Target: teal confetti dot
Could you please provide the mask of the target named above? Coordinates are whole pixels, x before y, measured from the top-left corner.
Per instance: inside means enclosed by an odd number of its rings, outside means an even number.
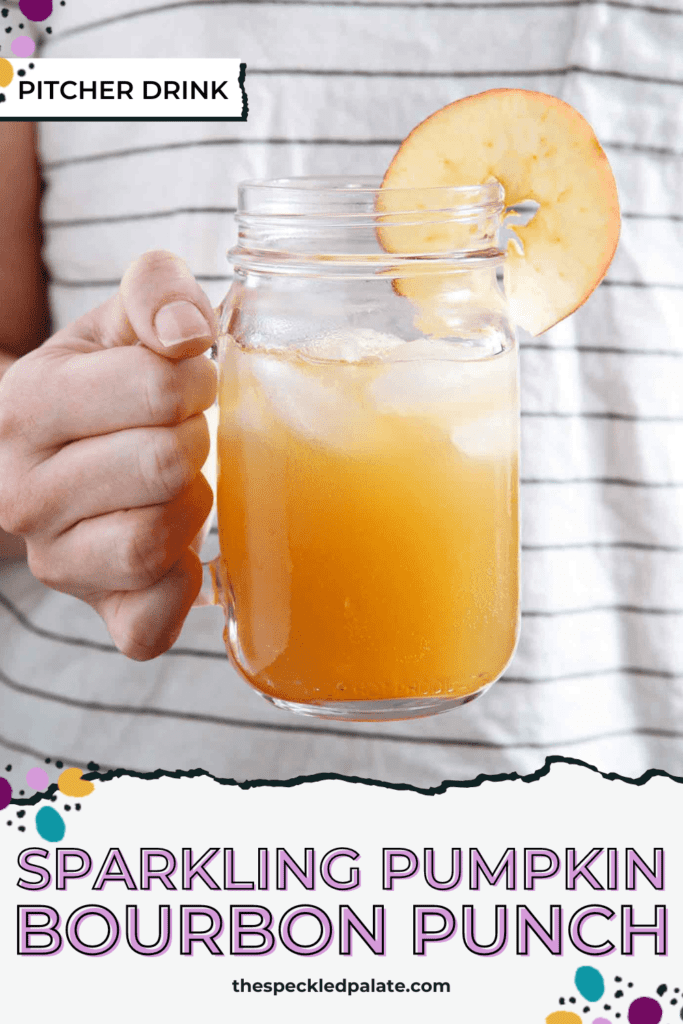
[[[45,806],[40,809],[36,815],[36,827],[39,834],[43,839],[49,842],[60,842],[64,837],[66,829],[64,820],[59,813],[53,807]]]
[[[575,978],[575,983],[578,990],[582,996],[586,999],[593,1002],[599,1000],[604,993],[605,989],[604,980],[600,972],[594,968],[589,966],[585,966],[580,968],[576,971]]]

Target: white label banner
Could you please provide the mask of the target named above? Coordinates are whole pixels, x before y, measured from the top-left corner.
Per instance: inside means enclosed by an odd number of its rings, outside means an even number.
[[[342,780],[254,785],[220,784],[208,777],[95,779],[93,793],[75,798],[55,790],[36,804],[20,798],[5,808],[0,845],[0,962],[7,980],[1,1000],[8,1019],[68,1024],[95,1010],[99,1024],[120,1024],[120,1020],[210,1020],[366,1022],[428,1018],[434,1024],[677,1024],[683,1004],[683,836],[678,812],[682,784],[664,776],[639,784],[606,778],[584,766],[563,762],[533,781],[510,778],[452,787],[434,795]],[[34,1015],[25,1016],[29,995]]]
[[[5,59],[2,70],[5,82],[11,73],[11,80],[3,87],[0,120],[176,120],[247,121],[248,103],[244,82],[247,65],[234,58],[113,58],[43,59]]]

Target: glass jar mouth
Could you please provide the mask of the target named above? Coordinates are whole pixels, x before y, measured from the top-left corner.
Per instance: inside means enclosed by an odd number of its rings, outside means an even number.
[[[228,254],[237,269],[257,269],[267,263],[271,272],[300,272],[303,265],[315,260],[344,264],[344,273],[350,273],[353,265],[380,264],[389,272],[396,265],[419,261],[501,261],[505,256],[497,246],[501,215],[505,208],[503,187],[496,181],[473,185],[381,189],[381,178],[368,176],[318,177],[248,180],[239,184],[237,213],[238,243]]]
[[[261,200],[279,204],[291,202],[314,208],[324,202],[337,201],[340,205],[370,196],[374,196],[381,190],[382,180],[379,176],[348,175],[344,176],[298,176],[269,179],[247,179],[239,184],[240,201],[238,207],[238,212]],[[408,204],[412,195],[427,194],[436,197],[443,196],[443,205],[438,208],[448,208],[455,201],[458,206],[497,203],[503,208],[504,191],[498,180],[461,186],[418,186],[407,188],[389,188],[382,190],[395,196],[404,195]]]
[[[381,215],[380,194],[393,215],[410,214],[423,215],[426,211],[447,213],[456,218],[472,218],[485,212],[500,215],[504,209],[504,190],[498,181],[462,186],[437,186],[381,189],[381,178],[362,176],[308,176],[244,181],[238,187],[237,223],[246,219],[289,216],[327,219],[365,217],[374,219]]]

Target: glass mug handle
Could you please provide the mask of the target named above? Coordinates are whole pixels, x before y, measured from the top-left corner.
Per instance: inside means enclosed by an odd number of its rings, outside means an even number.
[[[214,495],[214,503],[211,511],[200,531],[193,541],[191,547],[201,559],[201,552],[216,517],[217,497],[217,441],[219,410],[219,402],[218,397],[213,405],[205,412],[210,434],[210,452],[202,468],[202,472],[209,483]],[[224,587],[220,577],[220,555],[216,555],[213,559],[201,562],[204,572],[202,587],[192,606],[193,608],[221,605],[227,613]],[[218,346],[214,346],[206,355],[214,361],[218,362]],[[224,304],[214,310],[217,322],[220,323],[224,312]]]

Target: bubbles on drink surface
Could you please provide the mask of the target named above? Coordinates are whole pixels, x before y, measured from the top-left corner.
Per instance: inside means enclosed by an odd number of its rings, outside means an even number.
[[[301,340],[296,346],[296,353],[308,359],[348,363],[356,363],[385,358],[398,348],[406,344],[403,340],[392,335],[366,328],[352,330],[347,328],[327,333],[321,337]],[[292,352],[291,348],[281,348],[281,351]]]

